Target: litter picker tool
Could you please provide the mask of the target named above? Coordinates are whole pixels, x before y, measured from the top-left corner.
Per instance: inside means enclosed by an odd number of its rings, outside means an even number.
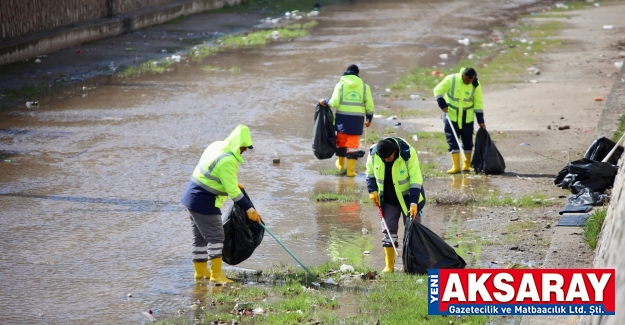
[[[393,239],[391,235],[390,231],[385,221],[385,219],[382,211],[379,205],[380,204],[376,204],[381,221],[382,220],[384,227],[387,231],[387,235],[389,236],[392,246],[395,252],[396,256],[399,256],[398,252]]]
[[[603,162],[607,162],[609,159],[613,154],[619,146],[623,141],[625,138],[625,133],[623,133],[623,135],[621,137],[612,149],[602,161]]]
[[[317,277],[296,257],[267,227],[262,223],[260,223],[261,227],[262,227],[288,252],[297,262],[307,273],[313,277],[313,281],[316,281]]]

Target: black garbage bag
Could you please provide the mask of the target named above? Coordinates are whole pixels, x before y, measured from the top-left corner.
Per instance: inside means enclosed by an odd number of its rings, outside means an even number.
[[[421,224],[409,218],[406,226],[403,247],[403,266],[406,273],[427,274],[427,269],[461,269],[467,266],[465,261],[441,238],[429,229]]]
[[[257,247],[261,244],[265,231],[263,227],[256,222],[249,220],[246,211],[234,203],[222,221],[225,235],[222,253],[223,261],[230,265],[236,265],[244,261],[249,258]],[[250,200],[245,190],[241,190],[245,197]]]
[[[576,194],[568,198],[568,203],[572,205],[578,206],[587,205],[598,206],[602,206],[609,203],[609,197],[607,194],[603,194],[598,192],[593,192],[588,188],[583,188]]]
[[[312,147],[314,155],[319,159],[327,159],[332,157],[336,152],[336,136],[334,122],[334,116],[330,108],[317,104],[315,114],[315,119]]]
[[[476,135],[474,151],[472,158],[471,165],[476,173],[493,174],[502,174],[505,170],[505,161],[492,141],[487,131],[480,127]]]
[[[568,185],[569,190],[574,194],[579,193],[583,188],[587,188],[592,192],[598,192],[602,193],[607,189],[612,187],[618,170],[617,166],[607,162],[594,161],[594,160],[584,158],[569,163],[568,168],[570,174],[574,175],[574,179],[572,183]]]
[[[594,140],[585,153],[584,158],[589,159],[596,161],[602,161],[613,148],[616,144],[615,142],[605,137],[601,137],[601,138]],[[619,146],[608,160],[609,163],[616,165],[624,150],[622,146]]]

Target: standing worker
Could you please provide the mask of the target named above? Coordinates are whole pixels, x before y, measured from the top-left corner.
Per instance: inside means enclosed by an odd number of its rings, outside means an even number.
[[[335,128],[337,132],[337,156],[336,167],[341,171],[346,170],[346,176],[353,177],[357,175],[355,169],[357,158],[364,156],[364,152],[358,150],[360,137],[363,132],[363,125],[369,128],[374,112],[374,103],[372,98],[371,89],[359,76],[359,69],[357,65],[351,64],[343,74],[336,86],[330,99],[322,99],[318,102],[323,106],[327,106],[336,108]],[[347,167],[345,167],[345,160],[347,157]]]
[[[209,278],[211,282],[219,283],[234,282],[225,277],[222,271],[222,254],[223,242],[225,237],[220,209],[228,196],[238,205],[246,211],[249,219],[261,223],[260,217],[250,202],[242,193],[243,186],[237,180],[238,165],[244,162],[241,154],[248,149],[253,149],[249,127],[241,124],[237,126],[225,140],[213,142],[204,151],[184,191],[181,201],[188,210],[190,216],[193,235],[193,248],[192,255],[196,279]],[[207,262],[210,258],[210,271],[208,270]]]
[[[478,82],[477,73],[472,67],[467,68],[461,68],[460,72],[446,76],[434,89],[434,95],[436,98],[439,106],[443,111],[444,129],[448,145],[448,149],[451,154],[452,168],[446,172],[452,174],[471,170],[471,154],[473,146],[474,114],[480,127],[486,129],[483,112],[482,88]],[[464,152],[463,163],[460,168],[460,152],[458,143],[458,139],[454,134],[452,127],[461,139]],[[446,117],[448,114],[449,120]]]
[[[397,236],[399,219],[403,215],[404,226],[408,215],[417,222],[421,223],[422,210],[425,204],[424,190],[422,185],[423,181],[416,150],[403,139],[398,137],[389,137],[381,140],[371,148],[366,164],[367,186],[370,198],[373,203],[380,206],[388,229],[383,229],[382,245],[385,253],[386,268],[382,272],[394,272],[395,256],[393,244],[397,247],[398,235]]]

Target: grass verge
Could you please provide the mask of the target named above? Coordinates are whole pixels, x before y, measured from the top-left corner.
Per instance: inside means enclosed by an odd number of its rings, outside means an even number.
[[[596,248],[598,239],[605,219],[607,214],[607,209],[603,208],[602,209],[598,209],[593,212],[586,221],[583,227],[584,231],[583,238],[590,248],[594,250]]]
[[[239,324],[385,324],[450,324],[450,317],[428,315],[427,277],[423,275],[412,275],[399,273],[379,275],[370,269],[354,266],[353,270],[339,271],[342,262],[329,262],[317,267],[310,267],[311,271],[321,279],[318,285],[310,285],[303,270],[290,267],[269,268],[263,276],[252,284],[235,283],[217,290],[209,286],[204,286],[205,293],[200,292],[190,310],[182,310],[181,315],[193,314],[188,317],[172,317],[160,320],[155,324],[217,324],[221,322],[231,324],[234,320]],[[480,325],[488,323],[489,317],[482,316],[453,317],[453,324],[471,324]]]

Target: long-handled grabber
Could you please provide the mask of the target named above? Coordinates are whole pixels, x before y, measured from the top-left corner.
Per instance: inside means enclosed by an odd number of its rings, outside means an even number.
[[[309,275],[313,277],[313,281],[316,281],[317,277],[296,257],[294,255],[274,234],[262,223],[260,223],[261,227],[266,231],[284,248],[297,262]]]
[[[616,143],[612,149],[606,156],[602,161],[603,162],[607,162],[613,154],[617,149],[621,143],[625,138],[625,133],[623,133],[623,134],[619,140]]]
[[[452,122],[450,119],[448,114],[446,112],[445,114],[446,118],[448,121],[453,134],[460,151],[460,153],[463,162],[466,161],[466,157],[463,150],[462,145],[461,145],[454,127]],[[460,167],[462,177],[464,177],[464,172],[461,165],[461,169]]]
[[[398,252],[391,234],[389,229],[385,221],[385,219],[382,211],[379,205],[379,204],[376,203],[376,207],[377,207],[380,218],[382,220],[384,228],[386,229],[388,235],[395,252],[396,256],[399,256]]]

